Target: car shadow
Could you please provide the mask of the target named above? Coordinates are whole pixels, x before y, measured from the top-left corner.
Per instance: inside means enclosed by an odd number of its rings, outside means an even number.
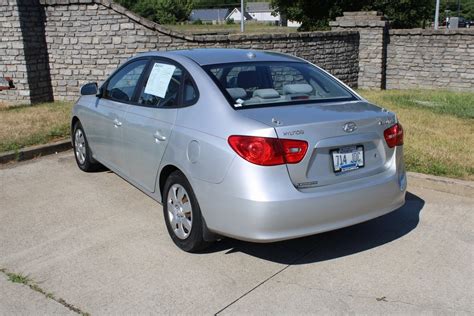
[[[408,192],[406,196],[406,202],[404,206],[390,213],[363,223],[329,232],[287,241],[263,244],[247,242],[226,238],[210,246],[204,253],[223,252],[230,254],[238,252],[262,259],[283,264],[306,264],[329,260],[359,253],[388,243],[404,236],[417,227],[419,220],[419,215],[425,204],[424,200],[417,196]]]

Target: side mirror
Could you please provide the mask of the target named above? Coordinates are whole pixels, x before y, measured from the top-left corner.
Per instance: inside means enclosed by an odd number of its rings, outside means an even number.
[[[88,83],[82,86],[80,91],[81,95],[96,95],[98,91],[98,86],[96,82],[92,82],[94,83]]]

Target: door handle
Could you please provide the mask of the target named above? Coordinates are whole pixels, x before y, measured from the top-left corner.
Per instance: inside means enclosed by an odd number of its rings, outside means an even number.
[[[121,123],[118,119],[114,119],[114,121],[113,122],[115,127],[119,127],[122,126],[122,121]]]
[[[166,136],[164,136],[158,131],[156,131],[153,136],[154,136],[155,140],[155,142],[164,141],[166,140]]]

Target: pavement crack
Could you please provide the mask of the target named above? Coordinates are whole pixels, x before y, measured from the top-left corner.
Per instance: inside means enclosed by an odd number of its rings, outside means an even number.
[[[8,278],[7,280],[13,283],[23,284],[28,287],[32,290],[41,294],[48,299],[50,299],[62,305],[72,311],[80,315],[85,316],[90,316],[90,314],[71,304],[66,301],[61,297],[57,297],[52,293],[45,290],[36,282],[27,275],[16,273],[11,272],[4,268],[0,268],[0,273],[3,273]]]
[[[309,255],[314,251],[310,250],[298,257],[294,260],[264,280],[262,281],[252,288],[224,307],[215,313],[214,315],[218,315],[231,306],[258,288],[273,278],[284,271],[291,266],[300,260]]]

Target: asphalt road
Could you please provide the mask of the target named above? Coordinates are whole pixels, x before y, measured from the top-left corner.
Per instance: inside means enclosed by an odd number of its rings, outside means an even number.
[[[89,314],[139,314],[144,313],[227,314],[368,313],[474,313],[474,199],[410,186],[406,205],[395,212],[368,222],[336,231],[296,240],[271,244],[255,244],[226,239],[217,243],[204,254],[189,254],[181,251],[173,245],[166,231],[161,206],[114,174],[107,171],[88,174],[78,171],[71,152],[1,168],[0,173],[0,269],[5,269],[0,275],[0,314],[75,314],[65,305],[69,304]],[[55,297],[56,301],[24,285],[8,281],[7,272],[26,275],[39,287]]]

